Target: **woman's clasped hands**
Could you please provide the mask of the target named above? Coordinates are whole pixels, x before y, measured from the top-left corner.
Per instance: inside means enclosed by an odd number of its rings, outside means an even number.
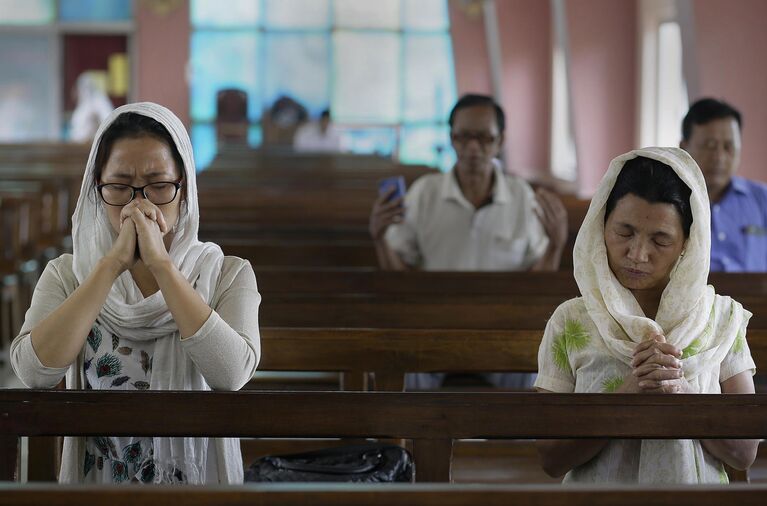
[[[692,389],[685,378],[682,368],[682,350],[666,341],[665,336],[656,333],[636,346],[631,364],[632,370],[629,380],[633,391],[640,393],[691,393]]]
[[[131,269],[139,259],[150,269],[170,259],[163,239],[170,229],[163,214],[157,206],[145,199],[135,199],[123,207],[120,214],[120,230],[117,238],[109,255],[116,259],[121,266],[123,271]]]

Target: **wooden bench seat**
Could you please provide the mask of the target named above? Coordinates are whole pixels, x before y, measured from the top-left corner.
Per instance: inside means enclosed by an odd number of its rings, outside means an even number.
[[[767,395],[668,395],[572,394],[323,392],[300,393],[251,392],[126,392],[2,390],[0,394],[0,456],[0,479],[12,480],[16,472],[19,437],[60,435],[121,436],[328,437],[412,439],[417,481],[449,481],[453,441],[457,439],[512,439],[591,438],[650,439],[761,438],[767,435]],[[222,417],[220,413],[237,413],[236,417]]]
[[[547,486],[408,484],[267,484],[221,487],[189,487],[167,486],[135,487],[35,485],[0,484],[0,505],[20,505],[79,506],[85,504],[108,504],[114,506],[154,505],[195,506],[209,505],[226,506],[296,506],[308,504],[319,506],[508,506],[643,506],[647,505],[668,506],[720,506],[726,504],[737,504],[741,506],[761,506],[767,493],[767,486],[740,485],[718,486],[675,486],[661,487],[599,486],[577,487]]]

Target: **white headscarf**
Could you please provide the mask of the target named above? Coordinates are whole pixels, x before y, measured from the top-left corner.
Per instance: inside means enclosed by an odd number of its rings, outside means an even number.
[[[715,296],[714,287],[707,286],[710,258],[710,210],[705,181],[696,163],[688,153],[678,148],[645,148],[630,152],[613,159],[592,201],[576,240],[574,251],[574,274],[590,316],[594,321],[609,352],[620,361],[630,365],[636,345],[655,333],[662,333],[668,342],[684,350],[683,369],[686,378],[692,383],[701,374],[718,368],[750,314],[738,303],[727,297]],[[670,280],[663,293],[655,320],[646,317],[632,293],[619,282],[609,267],[604,239],[605,206],[616,180],[626,161],[641,156],[659,161],[671,167],[691,190],[690,202],[693,221],[684,251],[671,273]]]
[[[82,283],[100,259],[110,250],[117,235],[109,221],[101,199],[96,193],[94,175],[96,154],[103,134],[116,118],[123,113],[135,113],[152,118],[164,126],[170,134],[182,158],[185,195],[169,254],[173,263],[206,303],[210,304],[221,272],[223,254],[219,246],[213,243],[203,243],[198,240],[199,216],[195,167],[190,139],[182,123],[170,110],[157,104],[144,102],[125,105],[115,110],[100,126],[90,152],[73,221],[73,269],[78,282]],[[182,349],[180,339],[166,337],[179,331],[160,290],[145,299],[127,270],[113,284],[98,318],[99,323],[115,335],[143,341],[156,339],[150,390],[210,390],[204,378]],[[154,454],[161,481],[167,477],[162,474],[166,469],[170,473],[174,466],[184,471],[190,483],[205,483],[208,438],[154,438]]]
[[[689,154],[679,148],[646,148],[630,152],[613,159],[592,201],[576,240],[574,251],[574,274],[589,314],[596,326],[608,352],[616,359],[630,366],[634,347],[654,333],[662,333],[668,342],[683,350],[682,369],[693,390],[702,393],[719,393],[719,368],[751,314],[732,298],[715,295],[713,286],[707,286],[710,250],[710,213],[708,195],[702,173]],[[605,205],[620,172],[627,161],[639,156],[657,160],[671,167],[691,190],[690,202],[693,221],[684,251],[670,274],[670,281],[663,292],[655,320],[646,317],[632,293],[623,287],[609,268],[604,236]],[[697,483],[718,481],[721,476],[721,463],[704,451],[698,440],[642,440],[639,462],[639,482]],[[662,477],[658,475],[659,469],[668,470]]]

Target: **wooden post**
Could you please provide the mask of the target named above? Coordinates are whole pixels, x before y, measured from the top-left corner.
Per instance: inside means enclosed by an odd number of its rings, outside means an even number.
[[[413,453],[416,469],[416,482],[451,482],[451,472],[453,439],[413,439]]]
[[[341,372],[341,390],[346,391],[368,391],[368,373],[346,372]]]
[[[60,438],[53,436],[46,437],[29,437],[28,453],[29,457],[28,474],[27,479],[31,482],[35,481],[41,482],[57,481],[57,457],[59,453],[58,449]]]
[[[376,371],[374,377],[375,389],[376,391],[399,392],[403,392],[405,388],[405,377],[404,373],[395,371]]]
[[[19,451],[20,439],[16,436],[0,436],[0,481],[17,481],[18,477]]]

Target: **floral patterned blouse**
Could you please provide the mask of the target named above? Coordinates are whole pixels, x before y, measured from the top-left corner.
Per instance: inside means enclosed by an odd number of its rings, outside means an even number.
[[[152,370],[152,359],[155,341],[137,341],[126,339],[110,333],[96,321],[87,338],[85,349],[84,369],[87,389],[102,390],[149,390]],[[86,437],[85,459],[83,464],[85,483],[112,483],[133,482],[152,483],[155,478],[155,467],[153,459],[153,446],[151,437]]]
[[[539,372],[534,386],[557,393],[610,393],[620,387],[631,368],[610,354],[586,308],[582,297],[562,303],[553,314],[547,325],[538,355]],[[588,462],[571,470],[564,478],[564,482],[641,483],[727,483],[728,479],[721,462],[702,447],[697,440],[611,440],[600,453]],[[746,339],[746,329],[744,325],[729,352],[720,365],[718,373],[699,377],[690,385],[701,393],[721,393],[720,383],[744,371],[755,373],[755,366]],[[655,445],[663,450],[655,453],[663,457],[660,461],[642,464],[645,454],[643,445]],[[683,357],[695,354],[699,351],[692,345],[683,351]]]

